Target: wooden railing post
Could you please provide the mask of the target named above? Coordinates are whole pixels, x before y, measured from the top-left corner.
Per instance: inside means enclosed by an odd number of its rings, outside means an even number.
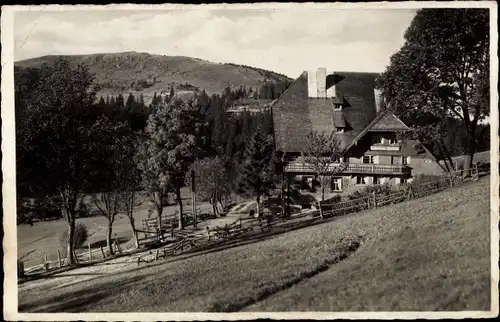
[[[376,192],[374,191],[373,190],[372,195],[374,208],[377,208],[376,196]]]
[[[61,258],[60,252],[58,248],[57,253],[58,259],[59,267],[62,267]]]
[[[106,258],[105,253],[102,246],[100,246],[100,249],[104,260]]]

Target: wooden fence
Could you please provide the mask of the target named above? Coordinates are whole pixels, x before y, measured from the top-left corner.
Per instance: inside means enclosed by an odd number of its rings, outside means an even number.
[[[374,208],[397,203],[434,194],[467,181],[478,180],[479,176],[485,173],[479,173],[477,167],[473,167],[475,168],[456,171],[447,174],[436,180],[422,183],[417,185],[413,184],[404,185],[394,191],[387,193],[378,194],[374,191],[369,195],[355,199],[341,202],[321,201],[319,205],[325,217],[333,216],[337,216]]]
[[[40,264],[27,268],[24,267],[24,263],[18,260],[18,275],[22,277],[28,274],[47,272],[59,268],[69,265],[69,257],[62,257],[60,250],[57,250],[57,260],[48,260],[46,252],[40,259]],[[107,247],[91,248],[89,244],[87,251],[74,252],[74,257],[77,263],[84,263],[88,264],[100,261],[110,256],[109,252]],[[121,254],[123,252],[117,240],[115,240],[112,245],[113,251],[117,254]]]

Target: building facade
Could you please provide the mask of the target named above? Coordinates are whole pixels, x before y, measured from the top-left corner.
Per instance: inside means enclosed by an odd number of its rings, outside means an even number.
[[[280,170],[287,185],[295,187],[303,193],[314,192],[315,175],[310,166],[302,162],[301,153],[308,143],[307,136],[311,131],[329,134],[333,131],[337,133],[345,169],[340,173],[330,178],[330,183],[326,189],[327,197],[337,194],[344,195],[374,184],[400,184],[411,180],[416,175],[421,173],[434,174],[444,173],[444,170],[427,148],[415,140],[402,139],[400,134],[411,130],[402,121],[385,108],[382,94],[373,87],[378,74],[370,73],[338,72],[328,73],[325,68],[319,68],[315,71],[306,71],[301,74],[282,96],[272,104],[274,135],[277,154],[284,161]]]

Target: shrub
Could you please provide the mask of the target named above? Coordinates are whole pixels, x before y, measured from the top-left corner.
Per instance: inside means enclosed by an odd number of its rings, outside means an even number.
[[[448,175],[437,175],[421,174],[416,176],[415,176],[411,183],[407,186],[411,187],[413,193],[419,195],[426,195],[431,193],[437,190],[446,188],[450,185]]]
[[[88,237],[88,231],[87,227],[83,224],[78,222],[75,226],[74,240],[73,238],[75,248],[78,248],[83,246]],[[66,249],[66,246],[68,242],[68,230],[65,230],[61,236],[60,240],[60,244],[63,249]]]
[[[330,198],[326,199],[325,202],[332,203],[337,203],[341,201],[342,199],[343,198],[339,195],[335,195]]]

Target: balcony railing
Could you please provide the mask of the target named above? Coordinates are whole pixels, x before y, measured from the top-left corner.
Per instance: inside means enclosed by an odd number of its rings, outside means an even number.
[[[373,144],[370,148],[371,151],[399,151],[401,147],[400,144],[396,143],[397,144],[382,144],[378,143],[380,144]]]
[[[411,169],[405,165],[397,165],[375,164],[352,164],[347,164],[345,170],[341,173],[358,174],[387,174],[400,175],[410,173]],[[311,173],[316,172],[314,167],[304,163],[295,162],[287,164],[285,168],[285,172],[298,173]],[[337,167],[342,166],[338,163],[332,163],[324,172],[329,172],[333,170]]]

